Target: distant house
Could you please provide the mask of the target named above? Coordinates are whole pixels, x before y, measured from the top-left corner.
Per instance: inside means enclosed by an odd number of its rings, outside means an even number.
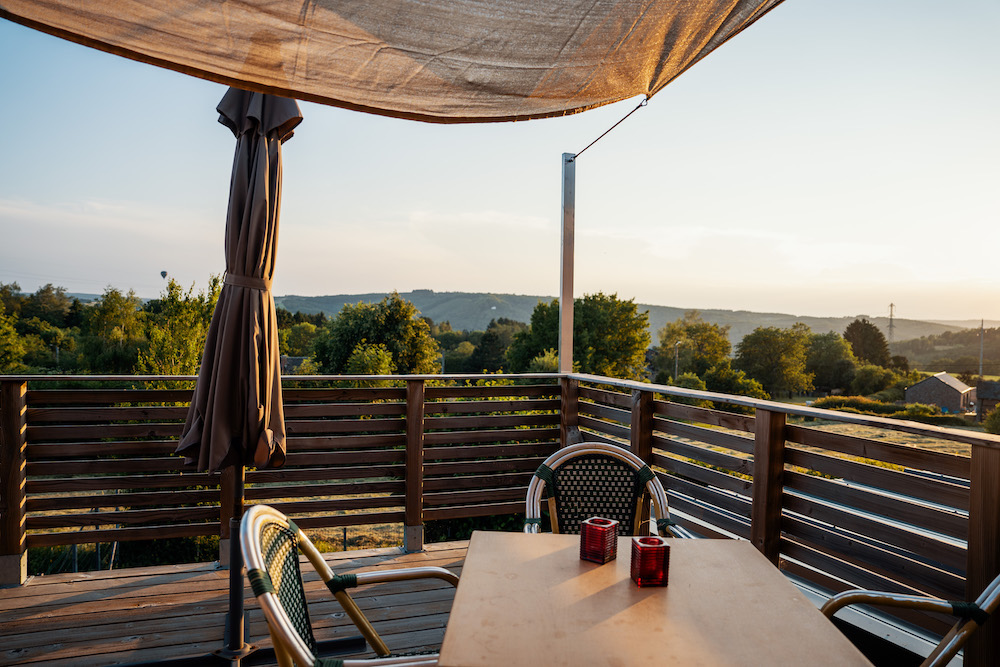
[[[910,403],[919,403],[937,405],[946,413],[954,413],[961,414],[975,410],[976,390],[955,377],[944,372],[940,372],[905,389],[905,402]]]
[[[978,420],[981,421],[1000,403],[1000,382],[979,380],[976,387]]]

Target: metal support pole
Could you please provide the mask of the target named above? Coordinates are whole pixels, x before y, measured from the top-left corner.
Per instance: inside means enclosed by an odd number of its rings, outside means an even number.
[[[575,215],[575,153],[562,153],[562,217],[560,298],[559,357],[559,373],[569,373],[573,372],[573,341],[574,295],[573,283],[574,273]]]
[[[241,521],[244,508],[244,498],[245,470],[242,465],[234,465],[233,469],[231,495],[232,514],[229,520],[229,606],[227,614],[223,649],[215,652],[218,657],[238,665],[241,659],[254,651],[255,647],[245,643],[244,598],[244,565],[239,538]]]

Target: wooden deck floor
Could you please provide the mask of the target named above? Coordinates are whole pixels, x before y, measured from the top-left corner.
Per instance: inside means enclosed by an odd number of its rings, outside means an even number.
[[[0,665],[34,664],[87,666],[144,663],[204,656],[222,647],[228,596],[228,570],[219,569],[216,564],[195,564],[55,575],[31,578],[23,587],[0,589]],[[360,588],[353,596],[393,651],[438,650],[454,596],[454,587],[436,582],[404,582]],[[460,574],[468,542],[429,544],[424,552],[403,555],[398,548],[333,553],[326,556],[334,572],[343,573],[388,568],[439,565]],[[307,563],[303,568],[313,624],[318,641],[358,634]],[[270,647],[263,616],[247,585],[245,589],[246,620],[251,644]]]

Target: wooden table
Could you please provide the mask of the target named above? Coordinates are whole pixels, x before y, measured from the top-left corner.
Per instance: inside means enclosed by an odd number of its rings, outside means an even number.
[[[640,589],[630,580],[630,538],[619,538],[617,560],[601,565],[579,560],[579,536],[568,535],[477,532],[473,534],[441,650],[440,667],[594,665],[629,667],[636,665],[837,665],[871,665],[861,653],[773,566],[747,541],[702,539],[670,540],[669,587]]]

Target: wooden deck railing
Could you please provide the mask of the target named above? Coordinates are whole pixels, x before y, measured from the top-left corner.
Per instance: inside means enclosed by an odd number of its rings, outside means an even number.
[[[421,548],[425,521],[522,512],[527,482],[540,461],[563,443],[587,439],[625,444],[654,467],[665,485],[675,518],[704,537],[746,537],[777,565],[831,592],[858,587],[972,600],[1000,570],[1000,438],[980,433],[592,376],[543,374],[528,376],[413,376],[378,378],[379,386],[346,386],[374,378],[284,378],[289,455],[283,469],[247,471],[244,496],[232,501],[236,479],[193,472],[173,453],[190,397],[191,378],[101,377],[1,377],[0,386],[0,572],[8,584],[25,580],[26,549],[43,546],[201,535],[227,535],[235,501],[272,503],[305,528],[402,523],[407,549]],[[1000,635],[995,618],[976,637],[965,653],[967,664],[1000,664]],[[906,433],[960,445],[961,454],[936,452],[899,443]],[[899,613],[901,620],[941,635],[947,622],[931,615]],[[830,423],[859,426],[865,433],[837,433]],[[187,383],[187,389],[153,389],[168,383]],[[716,407],[697,407],[681,401],[708,401]]]

